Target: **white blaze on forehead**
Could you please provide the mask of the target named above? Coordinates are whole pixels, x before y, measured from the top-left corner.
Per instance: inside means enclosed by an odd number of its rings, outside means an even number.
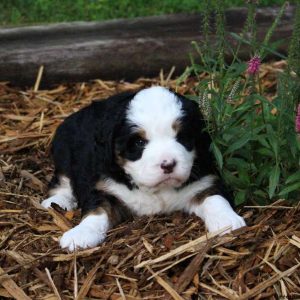
[[[146,131],[147,139],[152,139],[153,137],[164,136],[175,136],[175,131],[172,127],[172,124],[183,115],[182,105],[176,95],[172,93],[167,89],[162,87],[152,87],[143,90],[137,93],[130,103],[127,112],[127,118],[130,123],[142,128]]]

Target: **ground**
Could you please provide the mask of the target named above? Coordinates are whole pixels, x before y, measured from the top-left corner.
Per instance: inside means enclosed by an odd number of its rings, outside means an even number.
[[[153,84],[159,84],[175,87],[175,80],[167,80],[162,75],[159,79],[140,79],[134,83],[100,81],[56,86],[48,90],[39,90],[38,81],[34,89],[23,89],[12,87],[7,83],[0,83],[0,272],[0,298],[33,299],[190,299],[300,299],[300,259],[299,255],[300,241],[300,205],[293,206],[281,200],[268,207],[249,206],[237,209],[249,226],[220,237],[207,234],[201,220],[195,216],[190,216],[180,213],[164,216],[137,218],[132,222],[122,224],[109,232],[107,240],[101,246],[71,254],[59,248],[58,240],[62,233],[78,223],[80,212],[65,212],[57,207],[47,210],[42,209],[39,202],[46,197],[48,183],[54,170],[49,153],[49,146],[56,127],[66,116],[91,102],[125,90],[132,90]],[[275,63],[261,67],[261,75],[270,93],[276,93],[275,75],[283,64]],[[176,89],[181,93],[193,93],[195,80],[189,79]]]

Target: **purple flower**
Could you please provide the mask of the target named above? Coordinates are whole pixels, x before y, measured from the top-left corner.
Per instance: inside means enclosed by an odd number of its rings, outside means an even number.
[[[299,133],[300,133],[300,104],[298,104],[298,106],[296,118],[295,122],[296,132]]]
[[[248,63],[247,73],[251,75],[255,75],[259,70],[259,69],[261,62],[261,61],[260,57],[256,55],[257,56],[252,57]]]

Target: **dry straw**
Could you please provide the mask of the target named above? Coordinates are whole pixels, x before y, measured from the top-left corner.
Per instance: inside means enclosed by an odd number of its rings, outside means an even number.
[[[99,80],[89,83],[79,83],[71,85],[61,85],[48,90],[41,90],[43,80],[41,71],[34,89],[23,90],[11,87],[5,83],[0,84],[0,283],[0,298],[12,297],[16,299],[59,299],[81,299],[92,298],[117,300],[122,299],[134,300],[139,299],[279,299],[300,297],[299,253],[300,243],[300,208],[280,201],[271,206],[244,208],[240,213],[244,216],[249,227],[221,237],[206,234],[202,221],[198,217],[176,213],[169,216],[159,216],[139,218],[111,230],[105,243],[95,248],[78,251],[75,259],[73,253],[67,253],[59,248],[58,241],[63,232],[79,222],[79,211],[66,213],[57,207],[47,211],[41,208],[39,201],[45,197],[46,189],[52,173],[52,165],[48,154],[50,141],[56,128],[66,116],[96,99],[103,98],[122,91],[133,90],[160,83],[177,89],[179,93],[194,93],[197,83],[192,77],[177,88],[170,74],[157,80],[141,79],[133,83],[103,81]],[[276,94],[276,72],[280,72],[284,62],[262,65],[260,71],[264,87],[269,91],[270,99]]]

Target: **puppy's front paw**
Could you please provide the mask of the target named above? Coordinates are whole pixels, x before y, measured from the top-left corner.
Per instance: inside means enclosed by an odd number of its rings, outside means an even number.
[[[221,234],[224,234],[241,227],[246,226],[244,219],[237,214],[232,208],[226,199],[219,195],[215,195],[207,198],[204,201],[202,209],[203,209],[202,214],[205,224],[209,232],[213,232],[221,229],[227,227],[231,227]]]
[[[90,215],[83,219],[80,224],[75,227],[64,233],[60,240],[60,246],[70,251],[74,251],[76,249],[80,249],[91,248],[96,246],[103,242],[106,236],[106,233],[109,227],[108,217],[105,213],[100,215]]]
[[[106,236],[106,233],[101,233],[96,230],[88,230],[79,225],[64,233],[60,240],[60,247],[68,250],[72,252],[76,249],[80,249],[91,248],[96,246],[102,242],[103,242]]]
[[[224,234],[241,227],[246,226],[246,224],[243,218],[236,214],[234,211],[230,212],[226,211],[228,212],[216,214],[211,214],[205,218],[205,224],[209,232],[213,232],[229,226],[230,228],[223,232],[222,234]]]

